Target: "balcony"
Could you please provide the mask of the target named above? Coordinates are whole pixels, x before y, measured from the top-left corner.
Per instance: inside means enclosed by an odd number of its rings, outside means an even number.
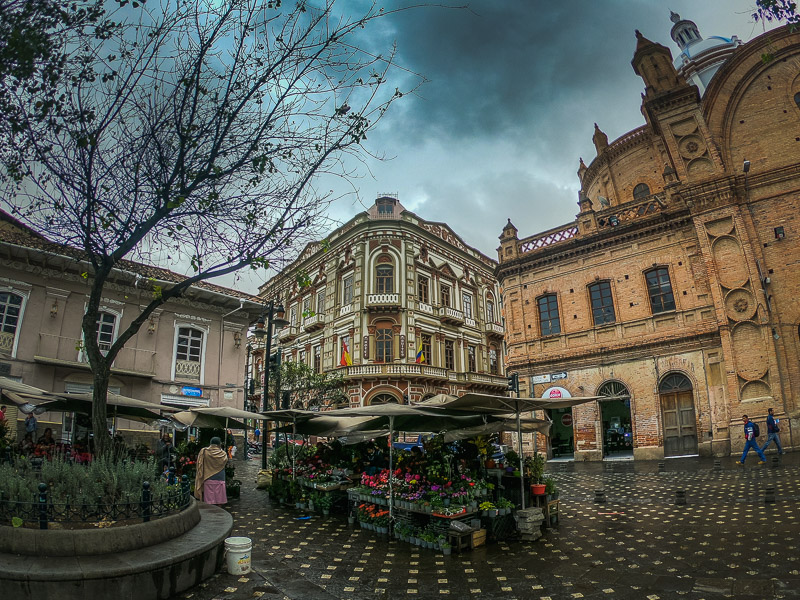
[[[335,371],[342,374],[344,378],[354,378],[358,379],[376,377],[376,378],[389,376],[403,378],[417,378],[432,379],[442,381],[451,379],[451,373],[446,369],[421,364],[411,363],[389,363],[387,364],[374,364],[356,365],[338,368]]]
[[[297,338],[298,334],[298,328],[293,325],[289,325],[281,328],[278,332],[278,338],[281,343],[289,342]]]
[[[324,314],[318,313],[307,317],[303,321],[303,329],[308,332],[314,331],[323,328],[325,324],[324,319]]]
[[[441,306],[438,310],[438,315],[441,320],[445,322],[457,325],[462,325],[464,322],[464,316],[462,311],[446,306]]]
[[[198,361],[180,360],[176,360],[175,373],[175,379],[177,380],[200,381],[201,369],[201,363]]]
[[[89,371],[90,366],[81,349],[82,339],[41,333],[34,359],[37,363],[76,368]],[[119,352],[111,368],[111,373],[116,374],[152,378],[156,373],[156,351],[128,347],[124,347]],[[165,378],[169,376],[165,371],[164,374]]]
[[[366,305],[369,310],[392,310],[401,308],[400,299],[400,294],[396,293],[389,294],[368,294]]]
[[[487,322],[485,325],[486,333],[491,336],[503,337],[505,332],[504,326],[494,323]]]

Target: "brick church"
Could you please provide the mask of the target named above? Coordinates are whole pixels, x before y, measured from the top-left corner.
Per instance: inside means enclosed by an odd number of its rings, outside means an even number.
[[[601,396],[605,399],[551,414],[555,426],[546,446],[553,457],[572,456],[575,460],[646,459],[688,455],[723,456],[743,449],[742,414],[761,424],[762,442],[766,437],[765,417],[770,406],[780,420],[783,445],[798,446],[800,433],[800,73],[800,33],[778,27],[743,45],[737,38],[703,37],[695,24],[673,13],[671,36],[679,51],[674,59],[670,49],[637,33],[632,68],[643,79],[642,110],[646,124],[611,142],[596,124],[593,137],[597,155],[588,165],[580,160],[579,212],[572,223],[521,239],[510,219],[500,238],[498,274],[505,316],[508,372],[519,372],[524,393],[537,396]]]

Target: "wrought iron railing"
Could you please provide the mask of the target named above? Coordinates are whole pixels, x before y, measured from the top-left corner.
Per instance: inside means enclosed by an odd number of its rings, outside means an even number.
[[[186,360],[176,360],[175,375],[176,378],[191,380],[200,380],[201,370],[201,363],[196,361]]]
[[[149,482],[143,482],[140,496],[138,500],[126,502],[104,502],[99,497],[95,503],[51,502],[48,496],[48,486],[41,482],[38,487],[39,491],[30,503],[7,499],[4,492],[0,489],[0,523],[14,523],[15,518],[24,523],[38,523],[40,529],[47,529],[50,523],[100,523],[127,520],[139,520],[146,522],[182,511],[190,505],[190,483],[185,475],[165,493],[154,494],[151,490]]]

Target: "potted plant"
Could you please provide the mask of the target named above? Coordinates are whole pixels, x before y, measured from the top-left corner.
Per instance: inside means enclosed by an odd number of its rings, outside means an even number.
[[[502,516],[509,514],[514,507],[514,504],[509,500],[505,498],[500,498],[497,503],[497,507],[499,515]]]
[[[558,499],[558,492],[555,480],[552,478],[548,477],[544,479],[545,488],[545,492],[547,496],[548,501]]]
[[[328,493],[323,493],[325,494],[321,494],[317,501],[318,506],[321,508],[323,516],[328,517],[330,513],[330,509],[333,503],[333,499],[332,495]]]
[[[452,551],[452,545],[447,542],[442,542],[440,545],[443,555],[448,556],[446,555],[451,555]]]
[[[519,469],[519,456],[514,450],[510,450],[505,454],[504,459],[505,467],[507,472],[512,472]]]
[[[482,512],[482,516],[490,516],[494,517],[497,513],[496,506],[491,502],[488,501],[481,503],[479,507]],[[489,514],[491,510],[493,514]]]
[[[545,495],[545,489],[544,478],[543,476],[545,463],[544,458],[541,454],[537,452],[533,456],[526,459],[526,464],[530,471],[531,483],[531,493],[535,495]]]

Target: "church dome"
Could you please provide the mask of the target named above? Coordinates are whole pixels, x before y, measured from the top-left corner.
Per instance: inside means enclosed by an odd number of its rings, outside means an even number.
[[[681,50],[674,59],[673,63],[678,72],[684,76],[689,83],[697,85],[702,96],[712,77],[742,42],[736,37],[711,36],[707,38],[703,38],[694,22],[686,19],[682,19],[679,14],[671,12],[670,18],[674,25],[671,30],[671,37]]]

